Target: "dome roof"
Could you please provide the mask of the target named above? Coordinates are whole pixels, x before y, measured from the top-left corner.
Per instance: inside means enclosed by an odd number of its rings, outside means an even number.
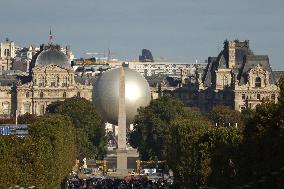
[[[46,50],[43,50],[38,56],[36,60],[35,66],[41,66],[54,65],[58,65],[58,66],[70,68],[70,64],[66,55],[62,52],[61,51],[54,48],[50,48]]]

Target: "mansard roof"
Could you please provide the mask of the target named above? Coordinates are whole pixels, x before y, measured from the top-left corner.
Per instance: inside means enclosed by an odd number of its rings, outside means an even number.
[[[216,68],[215,69],[217,57],[209,57],[208,59],[208,63],[203,73],[199,73],[199,74],[203,74],[203,79],[202,83],[203,82],[205,86],[210,87],[212,83],[212,80],[214,79],[212,79],[214,71]]]
[[[270,74],[270,80],[269,82],[273,84],[275,83],[275,81],[272,70],[269,63],[269,59],[267,55],[247,55],[245,58],[244,63],[239,72],[239,74],[238,78],[240,82],[240,84],[245,84],[247,81],[247,76],[249,71],[256,66],[259,65],[265,70],[269,72]]]
[[[235,52],[236,63],[236,67],[241,67],[244,61],[244,57],[248,55],[254,55],[254,54],[251,49],[247,46],[238,46],[240,47],[236,47]],[[228,48],[225,44],[224,50],[221,51],[218,56],[216,60],[216,64],[218,65],[218,68],[224,69],[229,67],[228,61],[229,63],[229,55]]]
[[[224,49],[219,55],[217,61],[218,67],[219,69],[223,69],[228,68],[228,53],[224,52]]]
[[[282,76],[283,78],[284,76],[284,71],[276,70],[271,72],[273,72],[273,74],[275,82],[276,84]]]
[[[17,83],[18,79],[18,76],[14,75],[0,75],[0,86],[11,86]]]
[[[247,56],[253,56],[254,54],[249,48],[245,47],[244,48],[240,48],[236,49],[236,61],[237,65],[235,66],[240,67],[242,66],[244,62],[244,58]]]
[[[270,83],[275,83],[275,80],[269,63],[269,59],[267,55],[254,55],[253,51],[249,48],[248,40],[244,42],[234,41],[237,42],[235,49],[235,56],[236,64],[232,71],[234,74],[237,74],[241,84],[247,83],[246,82],[247,72],[258,64],[264,69],[271,73],[270,78]],[[215,83],[216,80],[215,75],[215,71],[219,69],[224,69],[229,68],[229,52],[228,41],[225,41],[224,49],[219,53],[217,57],[209,57],[208,59],[208,63],[203,73],[203,79],[202,81],[205,86],[208,87]]]

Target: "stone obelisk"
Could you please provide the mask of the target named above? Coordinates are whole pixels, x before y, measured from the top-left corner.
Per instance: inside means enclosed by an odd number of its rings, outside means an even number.
[[[125,97],[125,74],[123,66],[120,68],[119,75],[119,103],[118,122],[118,139],[117,158],[117,173],[120,175],[124,175],[128,174],[127,167],[127,159],[126,140],[126,116]]]

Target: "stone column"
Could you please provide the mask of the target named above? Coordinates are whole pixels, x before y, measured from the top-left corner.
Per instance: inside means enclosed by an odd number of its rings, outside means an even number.
[[[125,175],[128,173],[127,168],[127,160],[126,141],[126,116],[125,97],[125,75],[124,68],[122,67],[120,68],[119,77],[119,104],[118,123],[118,140],[117,159],[117,173],[121,175]]]

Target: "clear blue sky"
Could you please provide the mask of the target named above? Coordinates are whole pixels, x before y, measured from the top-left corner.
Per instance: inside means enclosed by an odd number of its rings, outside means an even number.
[[[249,39],[252,50],[257,54],[268,54],[273,69],[284,69],[283,55],[284,51],[284,0],[165,0],[41,0],[0,0],[0,38],[2,42],[7,36],[21,46],[27,46],[31,44],[39,45],[48,41],[49,29],[51,25],[56,44],[69,45],[77,57],[83,56],[84,52],[103,52],[109,48],[117,54],[117,58],[124,59],[130,59],[137,58],[142,48],[150,49],[155,57],[162,57],[172,60],[205,60],[209,56],[216,56],[218,49],[218,45],[222,48],[224,39],[237,39],[242,40]]]

